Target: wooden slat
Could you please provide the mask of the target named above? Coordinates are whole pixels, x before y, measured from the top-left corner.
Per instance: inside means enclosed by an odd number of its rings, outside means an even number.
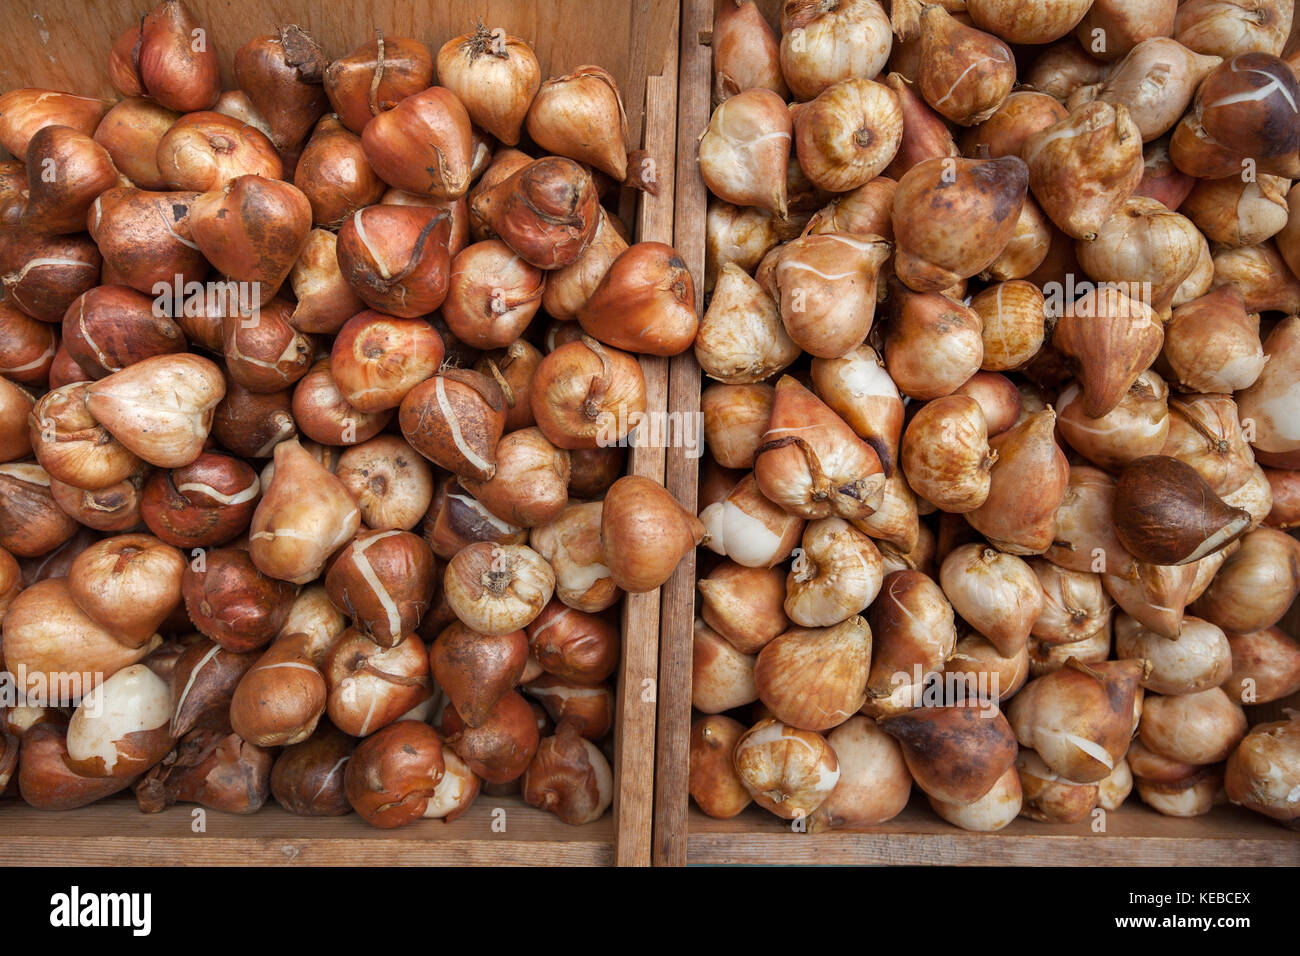
[[[686,862],[688,745],[691,700],[691,637],[694,614],[695,558],[693,552],[681,563],[663,589],[660,647],[659,739],[656,760],[655,797],[656,828],[654,856],[656,865],[682,865]],[[673,244],[695,279],[697,308],[703,310],[703,294],[707,192],[697,166],[695,142],[710,117],[711,48],[700,43],[701,33],[712,28],[711,0],[687,0],[683,5],[679,68],[677,182]],[[692,350],[672,359],[669,376],[669,409],[684,414],[698,414],[700,397],[700,371]],[[688,510],[697,510],[698,452],[680,446],[669,449],[666,467],[666,487]]]
[[[616,727],[616,791],[614,812],[617,836],[616,863],[621,866],[649,866],[651,862],[657,675],[660,616],[660,591],[626,596],[623,613],[623,655],[620,673]],[[672,242],[677,71],[676,55],[666,57],[663,74],[647,76],[642,147],[654,164],[657,193],[642,193],[639,203],[637,237],[640,241]],[[646,384],[648,411],[664,413],[668,402],[668,360],[644,355],[640,361]],[[664,482],[665,448],[657,446],[635,446],[630,453],[629,473]],[[675,50],[677,21],[675,16],[669,26],[671,44]]]
[[[519,797],[480,797],[464,816],[453,822],[419,821],[399,830],[375,829],[354,815],[335,818],[294,817],[272,803],[250,816],[205,811],[206,832],[193,833],[195,807],[180,804],[155,815],[141,814],[133,798],[124,794],[75,811],[37,811],[16,800],[0,801],[0,866],[57,866],[142,864],[157,865],[344,865],[502,865],[543,866],[566,865],[607,866],[614,862],[614,825],[610,816],[583,827],[570,827],[549,813],[525,805]]]
[[[1048,866],[1112,865],[1139,866],[1198,865],[1215,866],[1300,865],[1300,835],[1243,808],[1224,806],[1196,819],[1177,819],[1160,815],[1133,797],[1117,810],[1107,815],[1105,832],[1093,833],[1088,822],[1071,825],[1037,823],[1021,818],[1002,831],[989,834],[970,833],[951,826],[914,801],[900,816],[868,832],[796,833],[771,814],[753,807],[733,820],[711,820],[692,807],[689,817],[690,835],[688,857],[690,864],[877,865],[1003,865]]]

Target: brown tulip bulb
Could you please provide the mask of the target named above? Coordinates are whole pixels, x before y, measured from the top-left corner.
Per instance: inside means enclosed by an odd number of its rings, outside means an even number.
[[[371,166],[383,181],[394,187],[439,199],[454,199],[464,196],[470,186],[472,154],[470,117],[461,101],[446,87],[434,86],[404,98],[392,109],[381,112],[365,125],[361,133],[362,148]]]
[[[991,718],[979,707],[971,705],[919,709],[881,720],[878,726],[900,743],[908,768],[917,784],[931,797],[948,802],[969,804],[989,792],[1006,770],[1013,765],[1016,753],[1016,740],[1005,717],[995,709]]]
[[[357,532],[360,520],[356,504],[345,487],[293,438],[276,446],[274,475],[255,511],[250,526],[250,556],[262,573],[301,585],[317,577],[334,551]]]
[[[340,270],[348,285],[370,308],[405,318],[413,318],[432,312],[442,305],[446,295],[450,262],[449,242],[450,218],[446,213],[431,207],[382,205],[371,205],[358,210],[340,227],[337,249]]]
[[[408,634],[391,648],[381,648],[354,628],[349,628],[337,639],[325,657],[322,668],[328,688],[327,712],[335,727],[355,737],[365,737],[401,718],[414,707],[432,696],[428,653],[417,635]]]
[[[304,194],[291,184],[254,175],[234,177],[217,189],[202,194],[193,201],[190,213],[190,227],[194,240],[210,263],[223,274],[233,280],[257,284],[262,300],[269,300],[284,282],[301,254],[312,224],[311,206]]]
[[[159,315],[156,300],[125,286],[105,285],[90,290],[77,298],[69,307],[63,318],[62,343],[72,358],[94,379],[100,379],[133,363],[157,355],[184,352],[186,348],[185,336],[179,326],[164,314]]]
[[[275,800],[288,812],[301,816],[342,816],[352,811],[345,789],[345,769],[356,748],[356,740],[327,724],[320,724],[314,734],[306,740],[285,748],[276,760],[271,772],[270,787]]]
[[[432,675],[437,684],[448,696],[456,712],[469,727],[478,727],[484,724],[499,700],[518,683],[524,671],[528,656],[528,642],[523,630],[497,636],[481,634],[457,621],[443,630],[431,645],[429,655]]]
[[[432,376],[440,367],[444,354],[443,342],[432,326],[423,320],[398,318],[372,311],[363,311],[349,319],[338,332],[331,353],[331,365],[333,376],[343,396],[351,406],[363,412],[376,412],[397,407],[412,388]]]
[[[644,477],[627,476],[614,483],[604,498],[601,520],[601,543],[613,583],[629,593],[638,593],[654,590],[666,581],[678,564],[704,537],[704,527],[660,485]]]
[[[289,613],[296,591],[290,583],[269,578],[258,570],[245,550],[231,548],[210,550],[194,557],[186,567],[182,577],[182,592],[189,617],[198,629],[227,650],[238,652],[254,650],[268,643],[279,631]]]
[[[269,747],[297,744],[311,737],[325,708],[327,691],[325,677],[313,663],[308,652],[309,637],[302,634],[288,634],[277,639],[239,681],[231,700],[230,719],[232,728],[245,740],[258,746]]]
[[[266,118],[272,141],[280,150],[293,150],[301,144],[316,121],[327,109],[328,101],[322,86],[324,72],[329,62],[319,45],[300,26],[281,26],[275,34],[254,37],[237,51],[234,58],[234,72],[236,83],[248,96],[253,106]]]
[[[404,826],[420,818],[433,798],[445,772],[443,745],[433,728],[416,720],[403,720],[387,726],[359,744],[348,762],[344,777],[347,800],[360,816],[374,827],[393,828]]]
[[[471,204],[472,213],[480,218],[525,262],[544,270],[558,269],[574,263],[592,240],[600,221],[598,196],[590,174],[574,160],[549,156],[524,166],[496,185],[475,197]]]
[[[372,117],[392,109],[402,100],[429,87],[434,77],[434,61],[429,49],[417,39],[387,36],[377,31],[377,37],[330,64],[324,72],[324,88],[334,111],[349,130],[359,135]]]
[[[479,373],[453,368],[427,379],[409,391],[401,401],[399,420],[403,435],[416,450],[436,464],[458,474],[484,481],[490,480],[496,472],[495,449],[504,429],[505,403],[503,392],[496,382]]]
[[[1224,504],[1194,468],[1177,459],[1158,455],[1138,459],[1127,466],[1118,479],[1113,511],[1117,536],[1124,547],[1138,559],[1156,564],[1177,565],[1194,562],[1226,546],[1244,534],[1250,521],[1248,513]]]
[[[169,678],[171,689],[171,718],[169,727],[171,735],[179,738],[198,728],[221,729],[229,727],[231,698],[243,676],[262,656],[257,652],[232,652],[204,638],[194,642],[182,651]]]
[[[363,532],[347,544],[330,566],[325,578],[326,588],[335,607],[352,617],[356,628],[380,646],[391,647],[413,632],[432,600],[435,587],[434,557],[428,545],[418,536],[405,531],[385,530]]]
[[[183,116],[172,125],[157,144],[156,160],[161,175],[170,188],[202,192],[221,189],[235,178],[245,175],[256,175],[272,180],[281,180],[284,166],[271,140],[256,127],[217,112],[193,112]]]
[[[453,707],[444,714],[443,729],[447,742],[475,773],[486,781],[501,783],[516,779],[522,775],[537,752],[540,739],[536,718],[526,700],[517,692],[510,690],[504,693],[488,713],[483,723],[476,727],[470,727]]]
[[[88,236],[81,234],[62,236],[33,234],[16,228],[0,231],[0,284],[8,301],[2,308],[15,308],[44,322],[55,323],[60,321],[73,301],[99,283],[103,258],[100,247]],[[104,237],[104,247],[115,252],[121,247]],[[191,261],[202,258],[193,250],[187,250]],[[94,232],[94,210],[98,205],[92,208],[90,230]]]

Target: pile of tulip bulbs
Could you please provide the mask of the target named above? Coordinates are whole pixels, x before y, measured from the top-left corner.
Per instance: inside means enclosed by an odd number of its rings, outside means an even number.
[[[694,638],[689,792],[706,815],[732,818],[752,803],[806,830],[873,827],[903,811],[915,784],[941,818],[967,830],[996,831],[1020,816],[1053,823],[1092,822],[1134,797],[1162,814],[1193,818],[1229,801],[1295,827],[1300,814],[1300,712],[1278,705],[1300,690],[1300,644],[1277,626],[1300,591],[1300,413],[1300,113],[1299,56],[1283,57],[1293,21],[1293,0],[1017,0],[791,0],[773,4],[720,0],[712,30],[713,112],[698,142],[698,166],[708,189],[706,307],[693,348],[707,380],[701,400],[708,453],[700,474],[700,518],[706,528]]]
[[[514,794],[576,826],[600,818],[613,800],[611,764],[622,594],[656,589],[703,536],[698,521],[652,480],[627,475],[627,434],[647,405],[638,354],[687,350],[695,338],[694,285],[672,248],[632,242],[613,209],[625,184],[637,185],[621,94],[612,74],[593,64],[545,80],[527,42],[481,24],[434,51],[418,39],[380,34],[333,61],[296,25],[251,40],[234,52],[234,89],[222,89],[216,44],[180,0],[167,0],[136,18],[106,54],[116,102],[34,88],[0,95],[0,205],[0,608],[4,679],[18,693],[0,709],[0,788],[41,809],[73,809],[130,788],[145,812],[181,802],[237,813],[254,813],[271,798],[296,815],[358,815],[380,828],[463,814],[478,796]]]

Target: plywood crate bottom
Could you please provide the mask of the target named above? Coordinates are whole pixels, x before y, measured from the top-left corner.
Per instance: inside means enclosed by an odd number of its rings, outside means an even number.
[[[450,823],[431,819],[393,830],[372,828],[354,814],[342,817],[301,817],[290,814],[271,801],[255,814],[244,816],[209,810],[198,816],[194,805],[176,805],[156,814],[142,814],[129,792],[80,809],[56,812],[35,810],[14,799],[0,802],[0,863],[11,866],[140,865],[411,865],[466,865],[609,866],[615,862],[615,829],[612,814],[584,827],[571,827],[547,812],[530,807],[518,797],[479,798],[463,816]],[[205,831],[194,832],[200,820]]]
[[[1240,807],[1222,806],[1197,819],[1179,819],[1163,816],[1133,798],[1105,816],[1105,831],[1094,833],[1092,820],[1070,825],[1038,823],[1022,817],[997,833],[971,833],[952,826],[933,814],[922,799],[916,799],[896,818],[867,831],[792,832],[790,825],[754,805],[730,821],[710,819],[692,805],[688,815],[687,864],[889,865],[1064,866],[1101,865],[1152,866],[1185,865],[1300,865],[1300,834]]]

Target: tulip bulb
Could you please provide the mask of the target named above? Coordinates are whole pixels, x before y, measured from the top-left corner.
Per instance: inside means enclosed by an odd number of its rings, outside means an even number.
[[[733,757],[735,769],[746,789],[758,805],[784,819],[803,819],[814,811],[831,795],[840,778],[839,764],[833,749],[822,735],[788,726],[773,718],[764,718],[743,734],[736,744]]]
[[[696,620],[692,640],[691,688],[691,706],[705,714],[717,714],[750,704],[759,699],[759,693],[755,683],[755,655],[744,652],[700,620]]]
[[[805,530],[800,550],[786,579],[784,602],[785,612],[795,624],[805,628],[830,627],[866,610],[879,593],[883,579],[883,568],[879,552],[868,536],[840,518],[830,517],[811,522]]]
[[[602,207],[599,213],[599,222],[587,247],[571,264],[548,272],[542,293],[541,306],[543,311],[554,318],[564,320],[576,317],[578,311],[592,295],[612,263],[628,248],[628,244],[620,234],[609,214]]]
[[[753,88],[766,88],[785,98],[789,92],[781,70],[779,40],[756,4],[750,0],[729,0],[718,5],[714,19],[711,44],[714,70],[713,101],[715,106],[730,97]]]
[[[673,248],[663,243],[641,241],[631,246],[615,259],[586,303],[578,310],[577,318],[584,331],[605,344],[633,352],[664,356],[676,355],[688,348],[696,337],[700,322],[695,309],[695,287],[685,263]]]
[[[884,67],[891,51],[893,38],[889,19],[877,0],[845,0],[831,5],[821,2],[804,2],[783,4],[781,16],[780,68],[796,99],[810,100],[835,83],[853,77],[874,78]]]
[[[1055,349],[1077,361],[1083,393],[1083,413],[1091,418],[1101,418],[1113,410],[1159,353],[1163,344],[1163,329],[1149,304],[1130,297],[1111,286],[1105,291],[1090,288],[1058,322],[1052,339]]]
[[[1259,528],[1246,534],[1242,539],[1240,548],[1229,556],[1206,591],[1192,606],[1192,612],[1228,631],[1242,632],[1263,629],[1277,623],[1300,591],[1300,544],[1289,535],[1271,528]]]
[[[221,88],[217,50],[210,41],[196,42],[205,33],[182,0],[164,0],[124,32],[110,51],[108,66],[110,80],[117,89],[127,96],[149,95],[167,108],[186,113],[211,108],[218,98]]]
[[[694,345],[696,358],[707,375],[721,382],[734,384],[759,382],[782,370],[799,356],[801,350],[790,338],[781,320],[779,308],[754,279],[733,263],[726,263],[722,269],[709,306],[700,324]]]
[[[1099,783],[1077,784],[1053,772],[1034,751],[1024,750],[1017,756],[1016,766],[1023,793],[1022,814],[1030,819],[1052,823],[1076,823],[1086,818],[1099,803]]]
[[[1159,455],[1139,459],[1127,466],[1118,479],[1114,507],[1117,536],[1126,549],[1140,560],[1156,564],[1188,564],[1214,552],[1235,540],[1245,532],[1250,519],[1248,512],[1226,506],[1200,475],[1190,466],[1177,459]]]
[[[1004,773],[987,793],[973,802],[965,803],[946,802],[933,796],[928,796],[929,803],[936,814],[948,822],[965,830],[976,832],[995,832],[1004,828],[1016,819],[1023,807],[1023,796],[1020,777],[1014,765]]]
[[[460,36],[448,41],[437,53],[436,64],[438,78],[464,105],[474,124],[509,147],[517,144],[528,107],[537,93],[541,80],[537,58],[528,44],[522,39],[488,30],[480,21],[474,33]]]
[[[718,819],[728,819],[742,812],[752,800],[732,761],[732,756],[736,743],[747,729],[737,721],[722,715],[713,715],[699,719],[692,725],[689,754],[688,792],[705,815]]]
[[[1151,663],[1151,670],[1143,681],[1143,688],[1164,695],[1192,693],[1218,686],[1226,680],[1232,668],[1231,650],[1225,633],[1216,626],[1192,617],[1184,618],[1178,637],[1174,642],[1145,628],[1132,618],[1121,616],[1115,626],[1116,653],[1119,658],[1143,659]]]
[[[990,449],[998,456],[990,474],[989,494],[982,504],[968,515],[968,521],[998,549],[1013,554],[1039,554],[1047,550],[1055,538],[1055,516],[1068,484],[1069,467],[1064,454],[1054,440],[1055,413],[1049,408],[1033,415],[1020,424],[990,440]],[[1029,501],[1021,494],[1024,487],[1034,487],[1038,492]]]
[[[342,483],[318,462],[293,438],[276,446],[274,458],[276,467],[274,476],[254,514],[250,528],[250,553],[257,567],[268,576],[302,585],[317,577],[334,551],[358,531],[360,520],[356,504]]]
[[[985,417],[977,402],[966,395],[949,395],[926,402],[909,422],[903,437],[901,463],[910,489],[947,513],[970,513],[984,504],[991,487],[991,472],[999,457],[989,447]]]
[[[119,671],[85,694],[68,723],[66,740],[68,768],[78,774],[91,777],[133,777],[157,763],[170,751],[175,741],[169,732],[170,692],[168,684],[143,664],[134,664]]]
[[[1300,318],[1290,314],[1278,323],[1268,335],[1263,345],[1265,363],[1255,382],[1236,395],[1241,422],[1253,421],[1254,434],[1251,443],[1256,452],[1275,454],[1290,453],[1300,449],[1300,437],[1294,429],[1296,409],[1300,401],[1300,380],[1296,372],[1298,359],[1294,343],[1300,342]]]
[[[860,187],[884,171],[898,151],[903,136],[904,116],[897,97],[888,86],[865,79],[848,79],[831,86],[810,102],[796,105],[793,110],[794,143],[800,167],[814,186],[841,194]]]
[[[831,796],[814,811],[809,820],[809,832],[833,829],[856,829],[874,826],[893,818],[905,808],[910,794],[912,782],[900,746],[868,718],[856,715],[829,733],[827,739],[836,755],[840,770],[840,778]]]
[[[792,123],[785,103],[777,94],[765,89],[751,89],[730,98],[718,106],[699,142],[698,159],[701,174],[710,192],[729,203],[741,206],[759,206],[783,220],[787,214],[785,171],[791,147]]]
[[[527,128],[529,135],[542,150],[592,165],[621,183],[627,176],[627,159],[629,148],[626,115],[617,83],[609,72],[598,66],[580,66],[571,73],[548,79],[538,89],[527,114]]]
[[[1054,772],[1076,783],[1092,783],[1103,779],[1113,771],[1126,752],[1133,730],[1134,700],[1148,665],[1141,660],[1124,660],[1089,666],[1070,660],[1060,669],[1031,681],[1008,705],[1008,718],[1021,745],[1033,749]]]
[[[531,762],[524,773],[521,788],[525,801],[533,806],[548,810],[570,825],[581,825],[595,821],[608,809],[614,794],[613,775],[608,762],[598,747],[578,734],[572,725],[561,724],[555,735],[541,741]]]
[[[787,592],[784,576],[778,568],[750,568],[727,560],[696,582],[700,593],[700,614],[706,624],[745,654],[753,654],[789,628],[790,622],[783,607]],[[802,626],[830,626],[818,624]]]
[[[987,120],[1012,90],[1016,77],[1015,60],[1009,47],[995,36],[959,22],[939,4],[929,4],[920,12],[920,55],[926,66],[919,74],[918,81],[922,95],[935,110],[959,125],[968,126]]]
[[[548,156],[522,166],[506,178],[474,197],[471,203],[471,214],[477,217],[525,261],[539,269],[550,270],[565,267],[577,261],[592,240],[600,223],[599,199],[591,176],[582,166],[570,159]]]
[[[117,371],[87,388],[86,405],[91,414],[131,452],[153,465],[172,468],[188,465],[198,457],[208,436],[215,408],[225,393],[225,382],[218,367],[208,360],[189,353],[150,357]]]
[[[1043,592],[1031,567],[1021,559],[977,544],[966,544],[952,551],[942,564],[939,579],[945,595],[952,603],[954,611],[991,642],[1002,656],[1012,656],[1025,642],[1043,607]]]
[[[601,542],[609,572],[615,584],[631,594],[654,590],[665,582],[683,557],[702,541],[705,533],[704,525],[688,512],[660,484],[639,476],[625,476],[614,483],[605,496],[601,518]]]
[[[1125,106],[1096,101],[1080,106],[1056,124],[1029,137],[1022,154],[1029,168],[1029,186],[1037,202],[1060,229],[1076,239],[1094,239],[1104,223],[1119,211],[1141,181],[1144,167],[1141,134]]]
[[[435,86],[401,100],[393,109],[382,112],[365,125],[361,135],[362,148],[371,166],[382,180],[392,186],[438,199],[455,199],[465,195],[470,185],[472,154],[470,117],[461,101],[449,89]]]
[[[1167,759],[1197,765],[1213,764],[1227,759],[1246,734],[1247,723],[1244,711],[1217,686],[1209,689],[1193,693],[1152,697],[1145,702],[1139,730],[1141,742],[1158,755]]]
[[[862,712],[877,717],[902,713],[916,706],[929,675],[939,672],[954,650],[956,635],[953,608],[935,582],[917,569],[890,572],[884,579],[880,595],[870,608],[868,617],[874,634],[874,648],[867,683],[867,700]]]
[[[448,696],[452,705],[468,726],[477,727],[484,723],[499,700],[519,682],[528,657],[528,641],[521,629],[496,636],[478,633],[457,620],[443,630],[432,644],[429,654],[432,675],[437,684]]]
[[[1240,291],[1230,285],[1220,287],[1174,310],[1171,318],[1165,326],[1163,356],[1173,372],[1176,381],[1187,391],[1209,393],[1238,391],[1249,388],[1260,376],[1265,367],[1266,357],[1260,340],[1258,317],[1246,312]]]
[[[434,73],[434,62],[429,50],[419,41],[403,37],[386,37],[377,30],[377,37],[329,65],[324,72],[323,85],[334,111],[348,129],[359,135],[370,120],[382,112],[391,110],[404,99],[423,91],[432,84]]]
[[[1255,725],[1229,757],[1225,772],[1225,791],[1232,802],[1281,821],[1294,821],[1300,814],[1300,802],[1297,798],[1297,790],[1300,786],[1300,719]]]
[[[761,492],[752,471],[744,477],[723,500],[706,506],[698,516],[705,529],[704,543],[717,554],[724,555],[744,566],[770,568],[788,558],[799,542],[804,523],[802,518],[788,513],[772,502]]]
[[[865,700],[864,688],[871,659],[872,632],[863,618],[856,616],[830,627],[809,629],[794,628],[765,645],[758,655],[754,672],[754,680],[761,700],[777,718],[787,725],[804,730],[826,731],[842,723],[861,707]]]
[[[810,519],[836,514],[847,519],[869,515],[882,501],[885,476],[876,453],[818,398],[787,375],[777,383],[771,420],[755,459],[755,475],[762,493],[786,510]]]
[[[894,227],[898,250],[895,263],[895,273],[905,284],[919,292],[939,292],[990,267],[1010,240],[1017,225],[1029,180],[1025,164],[1016,156],[1007,156],[995,160],[931,159],[917,164],[901,178],[894,200]]]
[[[989,793],[1015,762],[1016,740],[1005,716],[995,709],[991,718],[972,704],[918,709],[879,721],[880,728],[900,742],[909,771],[918,786],[932,799],[955,804],[968,805]]]

